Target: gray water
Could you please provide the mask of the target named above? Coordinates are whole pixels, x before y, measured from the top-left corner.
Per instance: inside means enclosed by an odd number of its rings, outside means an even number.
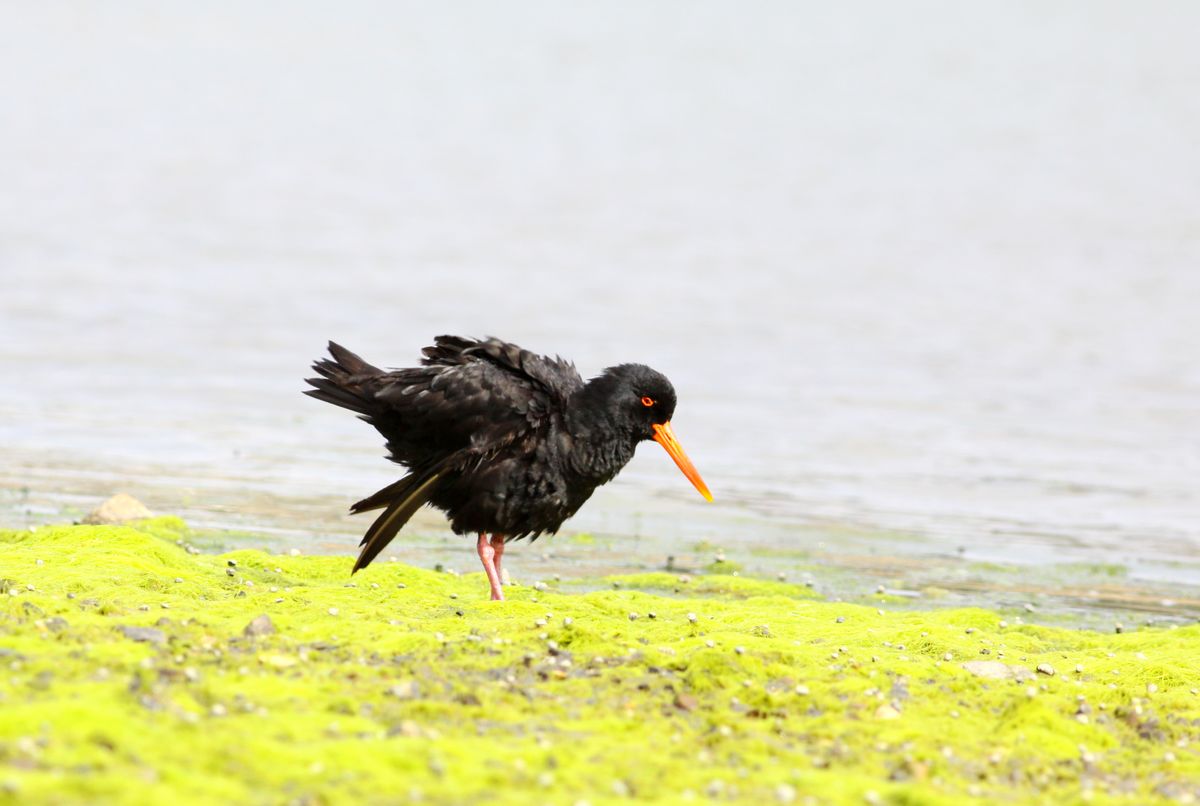
[[[347,552],[366,523],[343,516],[345,504],[395,478],[375,433],[349,415],[299,395],[308,366],[331,337],[385,366],[410,365],[433,334],[494,335],[574,359],[586,376],[616,362],[643,361],[669,374],[680,393],[675,429],[719,501],[707,506],[652,444],[566,528],[614,536],[613,556],[703,552],[696,543],[822,556],[879,554],[1015,564],[1116,563],[1147,583],[1200,584],[1200,55],[1196,3],[1038,2],[994,4],[474,3],[13,3],[0,8],[0,474],[6,523],[58,520],[121,488],[203,525],[277,534],[282,542]],[[423,521],[429,552],[458,551],[434,516]]]

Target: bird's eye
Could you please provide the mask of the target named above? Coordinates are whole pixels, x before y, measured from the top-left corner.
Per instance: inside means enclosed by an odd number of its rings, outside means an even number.
[[[646,407],[651,407],[655,405],[655,401],[651,397],[647,396],[642,396],[641,401],[642,405]]]

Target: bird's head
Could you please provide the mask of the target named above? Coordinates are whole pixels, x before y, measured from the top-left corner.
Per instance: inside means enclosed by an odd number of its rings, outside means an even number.
[[[642,364],[623,364],[605,370],[603,374],[590,383],[602,390],[611,421],[638,441],[653,439],[665,449],[680,469],[706,500],[713,501],[712,496],[705,483],[677,440],[671,426],[671,420],[678,400],[673,386],[664,375]]]

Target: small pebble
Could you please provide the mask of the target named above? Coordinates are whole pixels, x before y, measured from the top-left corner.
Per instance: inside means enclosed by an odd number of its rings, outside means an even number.
[[[235,577],[236,573],[233,569],[234,568],[227,568],[226,570],[226,574],[231,577]]]
[[[182,583],[185,581],[181,578],[178,577],[174,578],[174,582],[178,584],[178,583]]]
[[[804,684],[799,684],[795,686],[794,693],[800,696],[807,696],[810,694],[810,690],[808,686]]]
[[[405,583],[398,583],[397,588],[400,589],[404,589],[407,587]]]
[[[697,622],[698,618],[695,613],[690,612],[687,614],[687,618],[690,623],[694,624]]]
[[[951,652],[946,652],[942,657],[943,661],[947,661],[948,662],[953,660],[953,656]]]
[[[779,572],[777,575],[777,579],[780,581],[785,581],[787,577],[785,572]]]
[[[1027,612],[1032,613],[1037,611],[1036,607],[1031,603],[1025,603],[1022,608]]]
[[[900,718],[901,714],[898,710],[889,704],[884,703],[877,708],[875,715],[876,719],[885,720],[891,720]]]
[[[1078,663],[1075,667],[1075,672],[1078,673],[1083,673],[1084,669],[1083,665]]]
[[[735,646],[734,650],[736,654],[741,655],[745,653],[745,651],[744,647],[740,646]]]
[[[450,595],[449,593],[449,598],[453,599],[457,599],[459,594],[455,593],[451,593]]]
[[[639,615],[635,612],[630,612],[628,616],[629,620],[632,621],[636,621],[639,617]]]
[[[1036,665],[1036,672],[1049,676],[1055,676],[1055,669],[1049,664],[1044,663]]]
[[[647,613],[648,618],[652,619],[656,619],[657,617],[655,611],[651,611]]]
[[[331,616],[337,616],[340,610],[336,607],[330,607],[327,612]]]
[[[230,559],[228,560],[227,561],[227,565],[232,568],[237,567],[237,563],[235,559]]]
[[[705,642],[706,647],[711,648],[715,647],[715,642],[710,639]]]
[[[44,565],[44,561],[41,559],[36,559],[35,561],[35,565],[40,566]]]
[[[572,626],[574,620],[570,617],[565,617],[563,620],[563,626],[568,627]]]
[[[835,622],[840,624],[845,622],[845,617],[843,616],[840,616],[836,617]]]

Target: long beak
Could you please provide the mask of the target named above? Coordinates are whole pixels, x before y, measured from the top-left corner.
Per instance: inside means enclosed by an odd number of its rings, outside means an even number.
[[[668,453],[683,473],[707,501],[712,502],[713,497],[705,483],[677,440],[669,422],[662,424],[653,424],[654,438]]]

